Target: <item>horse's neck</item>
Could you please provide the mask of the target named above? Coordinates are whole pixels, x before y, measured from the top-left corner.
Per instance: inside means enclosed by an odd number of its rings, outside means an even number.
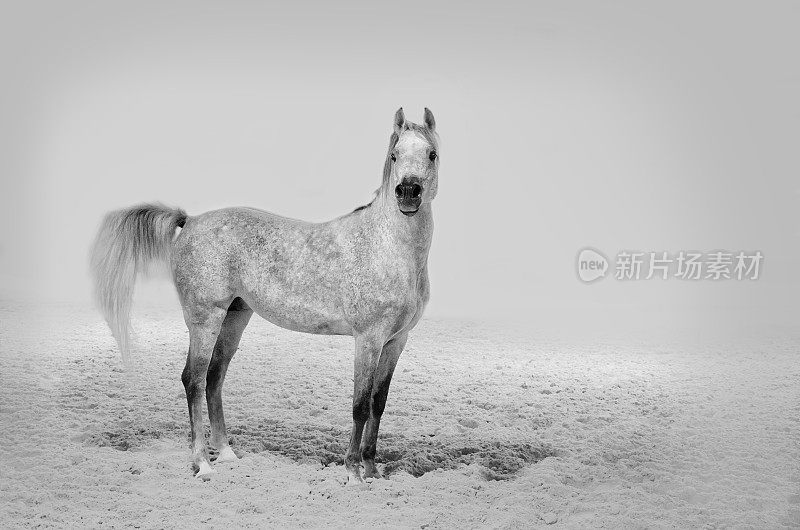
[[[430,203],[423,203],[416,215],[409,217],[404,215],[400,212],[395,198],[381,190],[370,208],[369,215],[364,217],[367,222],[373,223],[374,228],[384,237],[380,238],[388,244],[399,247],[415,258],[421,266],[425,265],[430,247],[433,229],[433,217]]]

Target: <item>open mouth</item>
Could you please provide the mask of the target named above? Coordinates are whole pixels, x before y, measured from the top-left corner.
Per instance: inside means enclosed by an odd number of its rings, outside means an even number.
[[[400,209],[401,213],[406,216],[413,216],[418,212],[418,208],[413,210],[407,211]]]

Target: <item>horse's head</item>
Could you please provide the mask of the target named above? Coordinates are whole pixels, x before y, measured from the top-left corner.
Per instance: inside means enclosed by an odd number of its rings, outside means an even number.
[[[394,130],[391,139],[384,172],[385,180],[395,195],[400,211],[407,216],[415,215],[423,203],[428,203],[433,200],[437,192],[438,170],[439,165],[438,136],[435,131],[435,121],[432,112],[425,107],[423,125],[414,124],[405,120],[402,108],[395,113]]]

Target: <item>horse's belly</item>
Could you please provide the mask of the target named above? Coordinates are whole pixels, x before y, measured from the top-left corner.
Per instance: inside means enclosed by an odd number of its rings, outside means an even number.
[[[304,300],[295,302],[291,296],[245,296],[244,299],[259,316],[280,327],[295,331],[315,334],[338,335],[352,335],[353,331],[351,326],[336,312],[335,308],[321,300],[314,301]]]

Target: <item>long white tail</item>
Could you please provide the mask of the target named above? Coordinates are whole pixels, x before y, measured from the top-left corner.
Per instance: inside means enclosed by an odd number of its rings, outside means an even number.
[[[184,226],[188,215],[182,210],[158,204],[143,204],[137,206],[108,213],[102,222],[97,237],[91,250],[90,259],[96,301],[118,344],[125,364],[130,363],[130,314],[135,283],[138,274],[147,270],[150,265],[159,262],[169,263],[174,235],[177,228]]]

